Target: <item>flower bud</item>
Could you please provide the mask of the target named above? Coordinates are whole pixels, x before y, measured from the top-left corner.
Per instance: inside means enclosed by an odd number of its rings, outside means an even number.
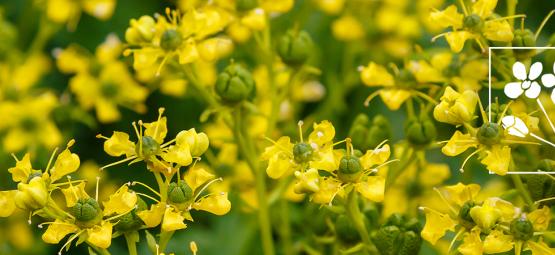
[[[18,190],[15,196],[15,203],[18,208],[25,210],[36,210],[44,207],[48,200],[48,190],[45,182],[43,178],[39,177],[35,177],[26,184],[24,183],[18,183]]]
[[[190,152],[192,157],[199,157],[208,149],[209,145],[209,140],[206,134],[202,132],[198,133],[197,134],[196,130],[193,128],[186,131],[180,131],[176,137],[176,143],[179,145],[183,143],[188,143]]]
[[[352,244],[356,243],[360,241],[360,237],[354,225],[350,219],[345,215],[339,215],[336,220],[335,229],[337,234],[337,238],[343,242],[348,244]]]
[[[132,19],[130,22],[130,27],[126,30],[125,34],[125,38],[128,43],[133,44],[139,44],[145,42],[150,42],[154,35],[155,28],[156,22],[152,17],[148,16],[143,16],[138,19],[140,20]]]
[[[280,39],[277,46],[277,51],[283,62],[289,65],[294,66],[301,65],[309,58],[310,54],[313,44],[312,40],[309,34],[305,31],[300,31],[290,30],[284,35]]]
[[[255,91],[255,83],[253,78],[250,72],[244,68],[237,64],[233,63],[227,67],[218,76],[215,87],[216,92],[224,102],[234,104],[254,97]]]
[[[189,187],[185,181],[179,180],[181,181],[175,182],[170,183],[168,190],[168,198],[171,203],[177,204],[181,204],[185,203],[189,201],[193,198],[193,190]]]
[[[405,131],[407,139],[411,145],[417,148],[425,146],[429,144],[435,140],[437,135],[437,131],[435,125],[430,119],[426,118],[414,118],[409,120],[405,127]]]
[[[144,158],[149,158],[152,156],[156,155],[160,150],[160,146],[158,142],[153,138],[149,136],[142,136],[141,141],[142,139],[142,144],[138,143],[136,145],[135,149],[136,153]]]
[[[481,144],[484,144],[489,146],[494,145],[499,143],[502,137],[502,131],[499,125],[496,123],[490,122],[492,123],[485,123],[480,127],[478,131],[477,136],[478,139]]]
[[[298,142],[300,143],[296,143],[293,147],[293,151],[294,159],[297,163],[306,163],[311,160],[313,152],[313,148],[308,144],[303,142]]]
[[[98,203],[95,199],[91,198],[80,198],[74,206],[69,209],[71,209],[71,213],[75,218],[78,224],[83,226],[88,227],[92,226],[99,222],[102,218],[102,212],[100,207]]]
[[[366,114],[360,113],[355,119],[350,129],[348,137],[351,137],[352,139],[353,146],[360,149],[364,151],[374,148],[382,142],[389,139],[391,136],[391,129],[390,124],[388,119],[381,115],[377,115],[370,121]]]
[[[182,44],[183,40],[181,33],[175,29],[168,29],[163,32],[163,33],[160,40],[160,47],[165,50],[171,51],[176,49]]]
[[[402,233],[398,226],[390,225],[388,226],[384,226],[380,227],[378,231],[373,233],[372,237],[378,249],[380,250],[381,254],[396,254],[395,252],[399,247],[400,243],[397,242],[401,239]]]
[[[536,46],[536,39],[534,33],[529,29],[518,29],[514,31],[514,36],[512,42],[512,47],[532,47]],[[513,49],[514,56],[519,60],[528,59],[535,55],[536,51],[535,49]]]
[[[510,229],[510,231],[514,238],[518,240],[522,240],[525,241],[531,239],[533,236],[534,231],[532,222],[525,218],[517,218],[511,222]]]
[[[363,168],[360,161],[358,157],[349,155],[345,156],[343,156],[340,161],[340,163],[338,171],[338,178],[345,182],[355,182],[359,177]]]
[[[463,26],[469,30],[473,32],[474,32],[478,33],[482,31],[484,27],[484,22],[480,16],[476,14],[471,14],[463,18]]]
[[[236,9],[239,11],[247,11],[257,7],[258,3],[258,1],[256,0],[237,0],[235,1]]]

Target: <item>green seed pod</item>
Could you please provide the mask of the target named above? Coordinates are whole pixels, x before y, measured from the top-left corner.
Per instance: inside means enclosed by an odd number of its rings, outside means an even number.
[[[337,238],[343,242],[348,244],[352,244],[356,243],[360,241],[360,237],[354,225],[350,219],[345,215],[339,215],[336,220],[335,229],[337,234]]]
[[[286,34],[281,37],[278,43],[277,47],[277,51],[283,62],[289,65],[294,66],[302,65],[310,56],[311,51],[313,46],[312,40],[309,34],[305,31],[301,31],[289,30]]]
[[[403,226],[406,220],[404,216],[398,213],[395,213],[389,216],[384,224],[384,226],[396,226],[400,227]]]
[[[402,233],[401,229],[397,226],[389,225],[391,226],[383,226],[376,232],[372,233],[372,238],[375,244],[382,255],[396,255],[399,247],[399,242],[402,237]]]
[[[135,150],[138,155],[142,155],[142,157],[147,159],[157,154],[160,150],[160,146],[158,142],[153,138],[149,136],[144,136],[140,139],[142,140],[142,145],[138,143],[136,145]]]
[[[308,144],[307,143],[299,142],[294,145],[293,150],[294,160],[298,163],[307,163],[312,157],[313,152],[313,148]]]
[[[255,82],[250,72],[244,68],[237,64],[233,63],[226,67],[223,72],[219,74],[216,82],[215,87],[216,92],[223,101],[227,103],[234,104],[241,102],[241,101],[250,99],[254,97],[255,91]]]
[[[137,213],[147,209],[147,205],[142,198],[138,197],[137,202],[137,208],[132,210],[132,211],[122,216],[117,219],[117,224],[113,227],[117,230],[123,232],[135,231],[141,228],[144,224],[144,223],[141,218],[137,215]]]
[[[414,118],[409,120],[405,126],[405,131],[408,142],[416,148],[421,148],[429,144],[435,140],[437,135],[437,131],[433,121],[427,118]]]
[[[517,218],[511,222],[510,229],[510,231],[514,238],[518,240],[522,240],[524,241],[528,240],[532,238],[534,232],[533,225],[528,219],[522,218]]]
[[[191,200],[193,197],[193,193],[192,189],[188,186],[186,182],[182,180],[181,180],[177,183],[173,182],[169,184],[168,193],[168,198],[171,203],[178,204],[182,204],[186,202]]]
[[[396,255],[409,255],[418,254],[419,251],[422,243],[422,239],[421,239],[420,235],[415,232],[411,231],[408,231],[403,233],[401,243],[400,241],[399,249]]]
[[[239,11],[247,11],[257,7],[258,3],[258,1],[256,0],[236,0],[236,9]]]
[[[354,147],[359,148],[364,151],[369,149],[373,149],[382,142],[391,138],[391,129],[390,124],[388,119],[381,115],[377,115],[370,121],[366,114],[360,113],[354,120],[350,130],[348,136],[352,138],[352,142]]]
[[[475,206],[478,205],[473,201],[468,201],[463,204],[463,205],[459,211],[458,217],[459,217],[461,225],[463,225],[465,228],[470,229],[474,226],[476,225],[470,214],[470,210]]]
[[[177,49],[182,43],[183,41],[182,36],[180,32],[174,29],[168,29],[163,32],[163,33],[160,40],[160,47],[165,50],[169,51]]]
[[[484,22],[480,16],[476,14],[471,14],[463,18],[463,26],[469,30],[473,32],[474,32],[478,33],[482,31],[484,26]]]
[[[42,177],[42,171],[40,170],[32,170],[32,171],[29,175],[28,179],[27,179],[26,183],[28,183],[33,179],[36,177]]]
[[[71,213],[79,223],[84,226],[91,226],[95,224],[101,220],[102,216],[102,211],[98,203],[95,199],[91,198],[80,198],[75,205],[76,206],[71,207]]]
[[[355,182],[359,177],[363,169],[360,161],[358,157],[350,155],[346,155],[348,156],[343,156],[340,161],[340,163],[338,171],[338,176],[342,181],[347,182]]]
[[[485,123],[480,127],[478,131],[477,136],[478,139],[481,144],[484,144],[489,146],[494,145],[499,143],[502,137],[502,131],[498,124],[496,123],[490,122],[492,123]]]
[[[523,29],[518,29],[514,31],[514,37],[512,43],[512,47],[532,47],[536,46],[536,41],[534,33],[528,29],[521,30]],[[530,58],[535,55],[536,51],[533,49],[513,49],[514,56],[517,60],[521,60]]]

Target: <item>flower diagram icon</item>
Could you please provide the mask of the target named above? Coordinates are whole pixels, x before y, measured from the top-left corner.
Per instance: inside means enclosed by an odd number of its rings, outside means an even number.
[[[549,89],[555,86],[555,75],[551,73],[543,74],[542,76],[543,67],[542,63],[538,62],[533,63],[527,72],[526,66],[521,62],[516,61],[512,66],[513,76],[519,81],[507,83],[504,88],[504,92],[506,96],[512,99],[516,99],[524,95],[527,98],[535,100],[550,125],[553,132],[555,135],[555,127],[544,107],[540,99],[538,98],[542,90],[542,86]],[[503,126],[508,132],[508,134],[522,138],[528,136],[528,135],[540,141],[553,147],[555,147],[555,143],[549,141],[531,132],[522,119],[515,116],[510,115],[502,118],[501,122]],[[551,94],[551,99],[554,104],[555,102],[555,88]],[[555,72],[555,62],[553,69]]]

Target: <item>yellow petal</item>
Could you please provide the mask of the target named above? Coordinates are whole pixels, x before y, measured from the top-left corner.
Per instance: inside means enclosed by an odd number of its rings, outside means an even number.
[[[512,239],[512,236],[503,234],[503,232],[498,230],[494,230],[490,232],[490,234],[485,238],[483,246],[485,254],[490,254],[501,253],[509,251],[513,249],[514,243]]]
[[[296,182],[294,185],[294,190],[296,194],[309,193],[318,192],[319,190],[319,183],[320,177],[317,169],[312,168],[303,172],[297,171],[295,172]]]
[[[393,111],[398,110],[403,103],[409,98],[410,98],[411,94],[408,90],[402,89],[381,89],[379,92],[380,97],[388,108]]]
[[[392,75],[388,72],[386,68],[371,61],[367,66],[363,68],[360,75],[362,80],[365,85],[370,86],[394,86],[394,79]]]
[[[341,185],[341,183],[334,179],[330,178],[321,178],[320,181],[319,190],[312,195],[311,197],[311,201],[318,204],[329,204],[336,195],[338,196],[342,196],[344,191],[340,189]]]
[[[172,207],[167,207],[165,211],[162,224],[162,231],[164,232],[168,232],[186,228],[187,226],[184,222],[185,218],[181,215],[179,211],[177,211]]]
[[[446,164],[440,164],[428,163],[421,171],[418,178],[421,185],[425,187],[433,187],[438,185],[442,183],[450,177],[450,167]]]
[[[0,191],[0,217],[6,217],[10,216],[14,212],[16,208],[15,201],[15,194],[18,192],[15,190],[11,190],[9,191]]]
[[[482,242],[480,238],[480,228],[476,228],[471,231],[472,232],[466,233],[466,234],[463,240],[463,243],[459,246],[458,250],[461,254],[466,255],[482,255],[483,253],[483,246]]]
[[[497,4],[497,0],[477,0],[472,6],[472,13],[477,15],[484,19],[487,18],[492,15],[493,12]]]
[[[207,197],[201,199],[193,204],[193,208],[197,210],[201,210],[206,211],[212,213],[216,215],[224,215],[229,212],[231,208],[231,204],[228,199],[228,195],[225,191],[220,193],[211,195]]]
[[[421,233],[422,237],[433,245],[435,245],[438,240],[444,236],[446,231],[450,230],[451,231],[455,231],[456,221],[450,218],[448,214],[443,214],[433,210],[425,208],[426,221],[425,225]]]
[[[444,28],[450,26],[454,29],[462,28],[464,15],[459,13],[458,14],[457,7],[454,5],[450,5],[445,9],[441,11],[437,10],[430,13],[430,17],[431,21],[440,26]]]
[[[189,146],[186,142],[185,144],[169,146],[167,152],[162,154],[161,155],[164,160],[173,163],[175,163],[182,166],[187,166],[191,164],[192,162],[192,156],[190,151]]]
[[[503,20],[499,21],[486,21],[485,26],[483,33],[485,37],[489,40],[494,41],[506,42],[510,42],[513,40],[514,36],[511,25],[509,24],[507,20]]]
[[[544,205],[541,209],[537,209],[527,215],[528,221],[529,219],[532,223],[534,227],[534,231],[544,231],[548,229],[551,218],[551,211],[549,207],[545,206]]]
[[[115,122],[121,118],[121,116],[117,106],[114,102],[102,98],[98,98],[98,100],[96,100],[95,105],[97,116],[100,122],[105,123]]]
[[[330,172],[337,170],[339,166],[339,160],[336,156],[336,151],[333,150],[333,146],[325,146],[316,151],[316,152],[312,159],[309,163],[309,167]]]
[[[58,219],[56,219],[54,223],[50,224],[47,229],[43,234],[42,236],[42,240],[46,243],[52,244],[56,244],[60,242],[65,236],[71,233],[76,233],[79,229],[78,227],[72,224],[63,221]]]
[[[76,2],[69,0],[49,0],[47,3],[47,7],[46,11],[48,18],[55,22],[60,23],[64,23],[71,19],[77,13],[79,8]]]
[[[441,149],[442,153],[448,156],[456,156],[464,152],[465,151],[469,148],[473,147],[477,147],[477,141],[474,141],[473,137],[469,134],[464,134],[458,130],[457,129],[449,141]]]
[[[12,167],[7,170],[12,174],[12,178],[14,182],[25,182],[28,180],[29,176],[32,171],[32,168],[30,160],[30,154],[28,153],[27,152],[21,160],[17,160],[16,165],[15,167]]]
[[[313,126],[313,131],[310,133],[309,138],[309,142],[317,144],[320,147],[327,143],[332,142],[333,139],[335,135],[335,129],[331,122],[327,121],[328,120],[324,120],[319,123],[314,123]]]
[[[92,228],[87,229],[88,235],[87,241],[100,248],[102,248],[106,249],[106,248],[110,247],[111,243],[112,235],[112,224],[109,222],[101,222],[103,223],[99,226],[95,226]]]
[[[291,157],[293,154],[293,145],[290,141],[290,138],[286,136],[282,136],[276,141],[274,145],[266,147],[264,152],[262,153],[261,158],[265,160],[267,160],[274,156],[277,153],[282,151],[288,153]]]
[[[109,19],[112,15],[115,7],[115,0],[88,0],[83,2],[83,7],[84,11],[93,16],[101,20],[105,20]]]
[[[382,164],[386,162],[389,158],[391,154],[390,147],[388,144],[384,144],[379,148],[377,148],[373,150],[367,150],[365,154],[361,157],[360,156],[360,161],[362,165],[363,169],[371,169],[371,168]]]
[[[209,172],[205,169],[204,168],[199,166],[196,166],[191,168],[185,173],[184,179],[189,187],[193,190],[195,190],[209,181],[214,179],[215,175]]]
[[[245,26],[253,30],[258,31],[265,30],[263,29],[267,26],[266,19],[267,19],[264,10],[260,8],[256,8],[248,12],[246,15],[241,18],[240,23]]]
[[[281,151],[276,153],[275,152],[274,156],[269,159],[268,166],[266,170],[267,175],[271,178],[276,179],[278,179],[282,177],[288,173],[291,173],[293,169],[293,165],[289,156],[287,153]]]
[[[18,189],[14,199],[17,207],[21,209],[28,210],[36,210],[44,207],[48,201],[49,197],[48,188],[47,190],[46,181],[49,175],[43,175],[43,177],[34,177],[28,184],[20,183],[17,185]]]
[[[335,38],[342,41],[354,41],[363,38],[365,33],[364,29],[360,21],[354,17],[350,15],[344,15],[332,22],[332,33]]]
[[[482,205],[477,205],[470,209],[470,215],[476,224],[480,227],[485,230],[491,229],[497,222],[501,215],[500,211],[489,203],[485,203]]]
[[[458,184],[443,187],[443,189],[446,193],[446,196],[449,201],[451,201],[460,206],[464,205],[468,201],[473,200],[478,194],[480,190],[480,186],[476,184],[465,185],[459,182]]]
[[[356,190],[367,199],[374,202],[382,202],[384,198],[385,182],[385,178],[381,176],[368,176],[366,181],[360,182],[355,184]]]
[[[144,134],[145,136],[149,136],[154,139],[160,144],[162,144],[167,134],[167,119],[166,117],[162,117],[158,120],[150,123],[144,123],[143,126],[145,127]]]
[[[550,255],[555,254],[555,248],[553,248],[549,247],[546,243],[542,242],[527,241],[528,248],[532,251],[532,255]]]
[[[64,195],[66,202],[67,207],[72,207],[76,204],[79,199],[87,198],[89,197],[85,190],[85,182],[82,182],[77,185],[73,185],[67,188],[61,190]]]
[[[135,154],[135,144],[129,140],[129,135],[125,133],[121,132],[115,131],[111,137],[107,140],[106,140],[104,144],[104,148],[105,152],[111,156],[118,157],[122,155],[126,155],[128,157]]]
[[[162,203],[157,203],[159,204],[153,204],[149,210],[144,210],[137,213],[137,214],[149,229],[157,226],[161,223],[163,216],[164,218],[164,213],[166,209],[166,205]]]
[[[103,212],[105,216],[115,214],[122,214],[128,212],[136,206],[137,200],[137,196],[134,192],[130,192],[127,185],[123,185],[120,189],[117,190],[114,194],[110,195],[109,200],[103,203],[104,208]]]
[[[453,52],[457,53],[461,52],[463,48],[466,41],[466,40],[470,39],[474,37],[470,32],[464,31],[457,31],[453,32],[449,32],[445,35],[445,39],[446,39],[450,47]]]
[[[511,151],[509,146],[493,145],[491,149],[486,151],[486,156],[480,161],[486,166],[488,170],[495,173],[499,175],[505,175],[508,170],[511,158]]]
[[[67,147],[63,152],[59,154],[56,160],[52,169],[50,169],[51,179],[53,182],[62,178],[65,176],[74,172],[79,168],[80,162],[79,156],[77,154],[73,153]]]

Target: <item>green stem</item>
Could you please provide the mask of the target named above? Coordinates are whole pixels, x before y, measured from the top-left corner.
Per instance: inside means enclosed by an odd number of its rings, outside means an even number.
[[[265,174],[263,170],[259,168],[258,162],[258,158],[250,141],[253,139],[245,139],[245,131],[243,127],[242,108],[238,106],[234,115],[234,134],[239,149],[254,175],[255,175],[256,186],[256,190],[258,201],[258,213],[263,249],[265,255],[274,255],[275,253],[269,214],[266,190],[266,185]]]
[[[369,234],[363,219],[364,216],[360,210],[358,200],[357,192],[354,189],[349,192],[348,199],[346,207],[346,212],[348,216],[351,220],[365,245],[366,251],[372,254],[379,254],[375,246],[370,239]]]
[[[128,234],[124,234],[125,240],[126,238],[126,242],[128,249],[129,255],[137,255],[137,249],[135,240],[132,239]]]
[[[282,220],[281,233],[282,239],[283,253],[286,254],[294,254],[292,247],[291,238],[291,228],[290,223],[289,210],[288,201],[284,199],[281,199],[279,204],[280,210],[280,215]]]
[[[159,247],[159,252],[163,253],[164,251],[165,253],[166,248],[174,233],[174,231],[168,231],[166,232],[161,232],[160,236]]]
[[[519,192],[522,198],[523,198],[527,205],[528,205],[531,207],[535,206],[534,205],[534,203],[528,191],[524,186],[524,185],[520,176],[515,174],[516,175],[511,175],[512,180],[516,188]]]
[[[161,198],[161,202],[166,202],[167,198],[167,186],[162,177],[160,173],[156,172],[152,173],[154,174],[156,181],[159,187],[159,191]]]

